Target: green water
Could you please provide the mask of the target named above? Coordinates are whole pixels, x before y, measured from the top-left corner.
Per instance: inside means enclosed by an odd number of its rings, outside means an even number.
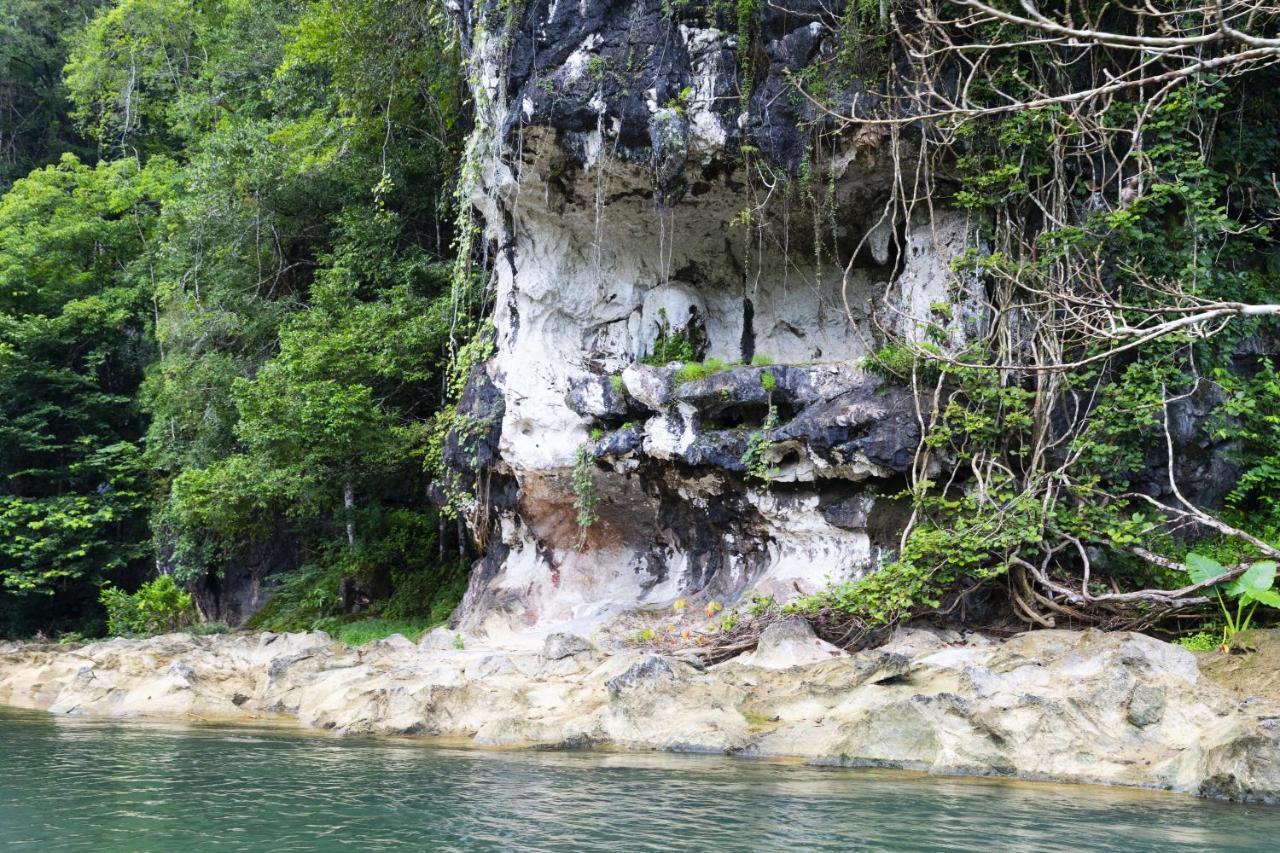
[[[927,778],[907,774],[805,767],[706,757],[585,753],[519,753],[440,748],[419,742],[340,739],[263,729],[97,722],[0,711],[0,850],[66,851],[331,850],[740,850],[1157,851],[1275,851],[1280,848],[1280,810],[1209,803],[1174,795],[1095,788]]]

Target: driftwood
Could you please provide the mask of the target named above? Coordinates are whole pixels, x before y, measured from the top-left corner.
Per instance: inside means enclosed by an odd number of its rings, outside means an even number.
[[[867,647],[888,636],[893,626],[886,626],[873,631],[860,619],[828,608],[812,612],[787,612],[775,607],[764,612],[743,617],[729,630],[691,632],[687,641],[675,647],[674,652],[679,655],[696,659],[706,665],[715,664],[754,650],[764,630],[775,623],[799,617],[807,620],[818,637],[846,651],[856,651]]]

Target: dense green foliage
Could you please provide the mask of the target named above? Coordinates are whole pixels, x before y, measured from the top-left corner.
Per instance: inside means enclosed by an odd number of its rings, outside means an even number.
[[[426,465],[436,413],[457,392],[446,375],[453,347],[465,341],[474,319],[457,315],[451,260],[454,178],[467,123],[461,62],[441,5],[408,0],[125,0],[67,3],[23,0],[0,32],[0,57],[15,84],[0,106],[25,119],[4,125],[2,163],[16,177],[48,161],[13,185],[0,208],[0,634],[100,625],[97,588],[106,582],[132,589],[156,567],[190,589],[204,616],[220,619],[219,579],[246,566],[276,592],[275,623],[308,628],[313,620],[357,618],[337,590],[344,579],[365,591],[355,609],[403,620],[442,620],[460,594],[457,558],[444,559]]]
[[[56,161],[62,153],[74,153],[86,160],[93,150],[77,132],[66,107],[63,68],[77,30],[106,0],[6,0],[0,23],[0,193],[34,168]]]
[[[110,585],[102,587],[100,599],[107,612],[107,631],[114,636],[147,636],[176,630],[192,622],[196,617],[191,595],[179,588],[171,576],[162,576],[140,586],[132,595]]]
[[[48,596],[61,595],[72,609],[95,598],[92,587],[109,576],[127,582],[144,570],[149,551],[146,518],[148,486],[141,442],[145,423],[136,398],[145,365],[153,358],[149,264],[145,249],[156,228],[158,204],[171,195],[175,178],[173,163],[158,157],[142,169],[131,159],[89,167],[67,154],[58,165],[46,167],[17,182],[0,202],[0,585],[0,611],[15,614],[60,608]]]
[[[262,585],[274,595],[253,624],[280,630],[323,627],[358,640],[439,624],[464,591],[466,543],[454,541],[471,501],[443,461],[446,432],[462,447],[488,429],[453,406],[472,368],[493,352],[493,329],[483,324],[471,206],[457,203],[475,172],[461,166],[469,118],[461,56],[439,0],[12,0],[0,25],[0,530],[0,633],[157,630],[127,608],[192,606],[207,620],[226,616],[223,584]],[[951,115],[927,94],[955,80],[958,66],[912,41],[939,21],[892,22],[909,4],[858,0],[830,19],[833,49],[791,79],[830,112],[813,111],[811,156],[784,177],[747,142],[740,151],[747,197],[763,186],[811,209],[819,265],[840,257],[833,158],[851,141],[856,154],[890,143],[923,186],[893,201],[899,230],[916,221],[918,201],[969,212],[982,246],[956,264],[956,283],[978,281],[995,310],[989,331],[951,349],[957,318],[944,302],[909,340],[890,341],[866,366],[929,392],[920,453],[901,498],[912,507],[912,526],[884,571],[800,602],[800,611],[836,611],[871,626],[954,605],[976,589],[1004,588],[1019,619],[1075,618],[1114,590],[1174,588],[1204,577],[1185,565],[1262,566],[1260,546],[1280,543],[1280,344],[1275,318],[1235,318],[1221,334],[1173,333],[1118,352],[1061,317],[1085,304],[1116,302],[1112,325],[1134,325],[1202,303],[1280,303],[1274,66],[1236,77],[1196,72],[1151,98],[1123,89],[1083,110],[1039,97],[1122,76],[1139,51],[1094,51],[1085,62],[1003,18],[976,18],[952,36],[1011,49],[991,52]],[[1240,473],[1220,515],[1256,539],[1182,521],[1159,477],[1171,419],[1193,423],[1188,448],[1233,459]],[[759,0],[717,0],[702,11],[736,37],[742,108],[760,82],[765,6]],[[670,331],[665,319],[648,363],[681,362],[677,382],[701,380],[729,366],[708,358],[702,330]],[[903,115],[932,116],[889,131],[835,120],[850,111],[840,93],[864,86],[886,124]],[[599,511],[588,447],[573,468],[575,511],[584,544]],[[742,462],[753,483],[769,484],[773,406],[764,428],[751,432]],[[1127,33],[1141,25],[1132,11],[1086,1],[1085,18]],[[1146,625],[1141,608],[1114,608],[1094,622]],[[1200,612],[1234,630],[1245,617],[1238,606],[1215,616],[1202,598]],[[665,14],[689,13],[700,4],[663,0]],[[1030,369],[1033,357],[1059,361],[1048,370]],[[1246,589],[1217,586],[1247,605]],[[689,88],[668,105],[685,112]],[[1173,412],[1186,399],[1197,416]]]
[[[1108,625],[1149,625],[1145,606],[1106,597],[1119,590],[1174,589],[1206,578],[1178,571],[1188,548],[1219,552],[1222,572],[1265,555],[1247,537],[1279,548],[1280,386],[1276,379],[1280,334],[1276,318],[1252,317],[1163,335],[1114,352],[1107,328],[1140,325],[1209,303],[1280,303],[1280,245],[1274,230],[1280,199],[1271,183],[1280,145],[1274,118],[1274,67],[1227,79],[1199,74],[1146,102],[1133,89],[1093,101],[1083,95],[1044,104],[1045,94],[1080,92],[1120,73],[1130,58],[1098,48],[1069,72],[1059,46],[1037,47],[1026,27],[992,17],[980,25],[946,31],[960,42],[1015,46],[985,53],[962,112],[948,115],[944,96],[928,101],[932,85],[946,92],[948,70],[917,42],[916,64],[899,91],[903,111],[941,112],[925,136],[940,140],[930,165],[949,173],[927,189],[932,203],[950,203],[969,211],[984,246],[957,263],[957,286],[976,278],[999,313],[991,330],[957,352],[950,344],[946,306],[935,306],[935,323],[919,328],[920,340],[892,344],[867,361],[868,368],[927,390],[926,435],[909,490],[914,522],[895,561],[866,580],[838,585],[798,605],[808,612],[836,611],[873,627],[941,607],[952,611],[975,589],[1006,589],[1019,619],[1050,625],[1056,617]],[[1180,471],[1185,457],[1215,452],[1233,460],[1241,472],[1224,508],[1208,507],[1247,535],[1229,535],[1184,515],[1171,478],[1190,494],[1202,485]],[[847,28],[848,52],[807,72],[806,87],[821,98],[867,67],[861,26]],[[1142,25],[1118,6],[1083,3],[1080,12],[1101,28],[1130,33]]]

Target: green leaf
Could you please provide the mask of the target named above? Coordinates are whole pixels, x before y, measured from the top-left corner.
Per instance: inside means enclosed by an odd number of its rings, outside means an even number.
[[[1194,583],[1202,583],[1212,579],[1224,573],[1225,569],[1220,563],[1213,559],[1195,552],[1187,553],[1185,561],[1188,573]]]
[[[1244,595],[1246,600],[1260,603],[1275,608],[1280,609],[1280,592],[1272,589],[1265,590],[1247,590]]]
[[[1277,567],[1275,561],[1261,561],[1254,564],[1244,573],[1227,586],[1226,590],[1227,594],[1233,597],[1237,597],[1248,592],[1258,592],[1270,590],[1274,583]]]

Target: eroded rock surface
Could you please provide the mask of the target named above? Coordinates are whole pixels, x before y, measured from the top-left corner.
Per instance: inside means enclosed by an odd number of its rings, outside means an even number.
[[[889,202],[896,162],[873,125],[842,139],[809,174],[830,206],[819,222],[786,192],[762,187],[761,174],[798,181],[814,159],[807,125],[822,116],[786,91],[786,78],[831,54],[844,3],[764,4],[753,45],[741,44],[732,5],[668,3],[661,0],[501,3],[494,0],[461,0],[452,4],[467,46],[478,124],[472,192],[494,260],[495,354],[474,376],[460,408],[464,423],[447,452],[459,486],[471,489],[473,531],[486,548],[459,616],[461,628],[507,645],[538,645],[546,632],[588,632],[611,615],[633,606],[735,600],[751,589],[785,599],[872,571],[898,540],[902,510],[885,496],[899,494],[920,436],[913,398],[859,368],[859,359],[883,345],[887,328],[912,338],[960,342],[982,327],[981,303],[952,272],[952,260],[975,245],[965,214],[941,208],[904,219]],[[680,361],[716,360],[714,369],[692,373],[654,360],[660,344],[677,338],[687,344]],[[582,536],[574,503],[584,489],[598,499],[598,521]],[[751,51],[756,68],[751,82],[743,81],[743,51]],[[867,94],[853,81],[842,104]],[[591,463],[585,477],[572,471],[584,453]]]
[[[1209,796],[1280,802],[1280,704],[1223,688],[1202,675],[1194,655],[1140,634],[1038,631],[1000,642],[941,631],[903,630],[884,647],[849,656],[815,644],[801,627],[789,624],[767,634],[755,654],[705,669],[647,650],[603,651],[580,637],[556,636],[542,650],[519,653],[447,648],[442,635],[416,645],[397,637],[352,650],[320,633],[202,637],[175,635],[142,641],[117,640],[79,647],[0,646],[0,703],[70,714],[232,720],[278,717],[341,733],[420,734],[470,738],[483,746],[573,748],[596,746],[804,758],[813,763],[913,768],[941,774],[972,774],[1159,787]]]

